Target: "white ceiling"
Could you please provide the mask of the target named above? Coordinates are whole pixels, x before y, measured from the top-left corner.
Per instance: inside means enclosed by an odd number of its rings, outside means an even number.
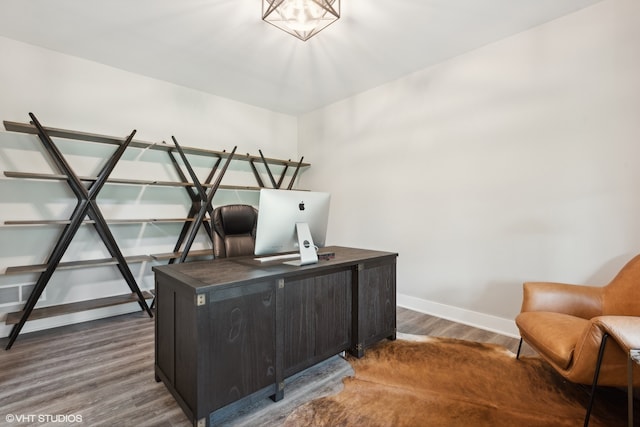
[[[303,42],[261,20],[261,0],[0,0],[0,35],[224,97],[272,110],[295,115],[313,110],[508,36],[549,21],[600,1],[590,0],[342,0],[341,18],[307,42]]]

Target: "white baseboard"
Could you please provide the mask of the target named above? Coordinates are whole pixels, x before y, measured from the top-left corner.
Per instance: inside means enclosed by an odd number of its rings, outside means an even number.
[[[397,305],[401,307],[453,321],[475,327],[496,333],[516,338],[520,338],[518,330],[515,324],[514,320],[508,319],[438,303],[398,293],[397,296]]]
[[[513,320],[503,318],[430,301],[398,293],[397,298],[397,305],[409,309],[475,327],[519,339],[519,333]],[[21,332],[25,333],[94,320],[133,312],[141,310],[137,303],[126,304],[50,318],[28,321]],[[12,325],[0,325],[0,337],[7,337],[10,333]]]

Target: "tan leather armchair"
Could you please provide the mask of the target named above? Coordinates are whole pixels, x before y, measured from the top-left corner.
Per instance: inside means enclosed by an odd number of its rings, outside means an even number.
[[[628,370],[629,350],[640,348],[640,254],[628,262],[607,286],[591,286],[544,282],[528,282],[523,285],[523,300],[520,314],[515,319],[521,336],[520,347],[524,340],[561,375],[571,382],[592,385],[591,398],[584,421],[587,426],[597,385],[618,386],[628,386]],[[640,386],[640,369],[635,369],[633,376],[633,386]]]
[[[591,401],[587,410],[585,425],[587,425],[596,385],[628,386],[628,361],[630,348],[640,348],[640,254],[627,263],[609,284],[603,287],[542,282],[525,282],[521,312],[516,318],[516,324],[520,332],[521,340],[527,343],[561,375],[571,382],[592,385]],[[633,386],[640,386],[640,369],[634,369]]]

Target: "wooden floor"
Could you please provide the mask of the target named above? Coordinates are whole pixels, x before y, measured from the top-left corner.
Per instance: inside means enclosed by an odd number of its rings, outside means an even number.
[[[154,321],[141,312],[57,329],[21,335],[9,351],[0,350],[0,425],[17,426],[74,425],[60,422],[61,418],[70,421],[82,419],[81,426],[190,426],[187,418],[163,384],[154,381]],[[349,364],[337,356],[299,374],[286,382],[284,399],[275,403],[266,398],[230,417],[224,425],[241,426],[278,426],[292,410],[308,400],[337,392],[342,388],[341,378],[353,374]],[[398,307],[397,314],[398,332],[402,333],[449,337],[500,344],[514,352],[517,350],[518,340]],[[31,422],[6,422],[12,417],[31,418]],[[55,416],[49,423],[41,422],[47,416]],[[534,354],[530,349],[524,348],[526,354]],[[1,339],[3,349],[8,339]]]

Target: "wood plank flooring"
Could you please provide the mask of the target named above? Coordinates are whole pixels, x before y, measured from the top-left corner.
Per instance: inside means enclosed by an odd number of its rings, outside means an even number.
[[[21,335],[9,351],[0,350],[0,426],[59,426],[63,425],[94,426],[190,426],[189,421],[163,384],[154,381],[154,321],[143,313],[136,313],[56,329]],[[314,398],[338,392],[342,387],[341,378],[353,374],[349,364],[340,357],[336,356],[286,381],[285,399],[275,403],[268,399],[264,399],[230,416],[222,425],[237,426],[277,426],[299,405]],[[515,352],[519,340],[398,307],[397,312],[398,331],[402,333],[442,336],[500,344]],[[82,423],[38,422],[46,415],[67,417],[82,416]],[[33,416],[31,423],[6,422],[12,416]],[[532,354],[531,349],[523,349],[527,353]],[[4,349],[6,338],[1,340]]]

